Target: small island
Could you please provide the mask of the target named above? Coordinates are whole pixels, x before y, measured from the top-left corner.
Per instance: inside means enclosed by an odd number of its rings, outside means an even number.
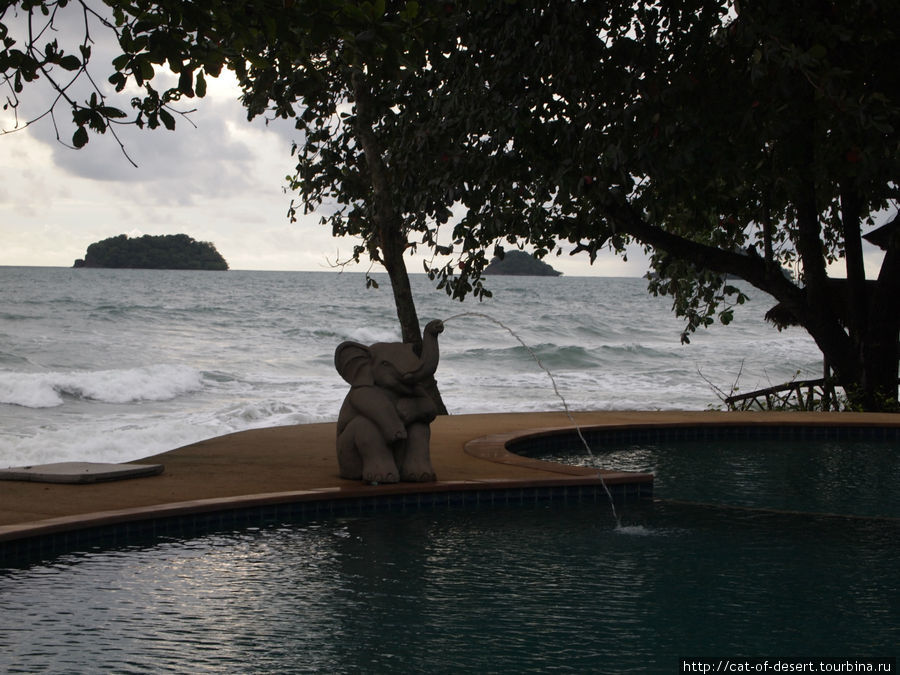
[[[85,258],[75,260],[73,268],[129,268],[152,269],[202,270],[228,270],[228,264],[212,243],[197,241],[185,234],[167,235],[147,235],[131,238],[123,234],[88,245]]]
[[[563,274],[548,264],[523,251],[514,250],[506,252],[502,258],[495,256],[487,267],[483,270],[483,274],[488,275],[542,276],[559,276]]]

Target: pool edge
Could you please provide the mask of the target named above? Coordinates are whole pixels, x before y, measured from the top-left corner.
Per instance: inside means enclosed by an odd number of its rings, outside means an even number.
[[[598,490],[613,485],[618,499],[652,499],[652,475],[602,471],[581,467],[562,466],[510,453],[506,447],[511,441],[575,431],[572,424],[555,424],[480,435],[461,442],[459,449],[469,456],[495,464],[535,471],[533,477],[438,481],[434,483],[367,486],[356,484],[349,486],[252,493],[222,497],[175,501],[131,508],[101,510],[0,526],[0,561],[5,560],[7,552],[29,541],[38,549],[55,538],[64,542],[69,534],[163,520],[255,509],[261,511],[293,504],[331,503],[356,512],[379,509],[379,502],[405,504],[438,503],[446,496],[446,503],[467,502],[466,496],[482,493],[507,492],[496,500],[506,504],[514,492],[518,499],[553,498],[554,491],[563,496],[570,487],[579,500],[584,489]],[[696,428],[711,429],[742,426],[769,427],[853,428],[890,428],[896,434],[900,424],[900,416],[832,415],[797,415],[781,414],[770,416],[683,414],[674,420],[672,414],[634,413],[612,415],[608,421],[585,420],[583,428],[641,432],[651,429],[676,428]],[[496,415],[498,428],[508,416]]]

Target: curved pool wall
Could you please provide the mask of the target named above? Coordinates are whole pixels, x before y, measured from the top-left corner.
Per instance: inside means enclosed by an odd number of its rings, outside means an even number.
[[[580,429],[590,448],[629,443],[654,443],[676,441],[765,440],[854,440],[895,441],[900,440],[900,418],[897,426],[851,425],[816,425],[796,423],[785,424],[771,421],[749,424],[729,423],[681,424],[621,427],[599,426],[585,426]],[[549,429],[517,434],[505,443],[506,449],[513,453],[528,457],[550,453],[562,447],[570,448],[575,444],[580,444],[577,431],[574,427],[570,429]]]
[[[101,549],[168,538],[185,538],[208,533],[325,517],[420,510],[450,506],[485,507],[547,502],[608,504],[607,488],[618,505],[649,500],[654,496],[652,475],[623,472],[605,472],[605,483],[597,481],[597,470],[550,464],[534,457],[580,442],[575,426],[520,430],[476,438],[465,443],[465,452],[488,461],[552,470],[561,474],[559,480],[452,481],[418,485],[381,486],[376,494],[359,495],[333,488],[204,500],[54,519],[11,533],[0,533],[0,566],[19,566],[72,551]],[[768,421],[737,423],[733,421],[602,425],[585,425],[579,428],[590,446],[600,448],[605,443],[656,442],[667,440],[715,440],[738,438],[900,440],[900,418],[896,424],[826,424]]]
[[[539,461],[560,462],[575,466],[654,473],[654,499],[723,508],[779,511],[856,518],[890,518],[900,520],[900,441],[900,431],[895,427],[850,427],[733,425],[722,427],[674,427],[637,430],[583,429],[581,438],[573,431],[541,433],[514,439],[505,445],[509,451]],[[587,456],[582,437],[593,452]]]
[[[216,532],[254,528],[319,518],[405,512],[452,507],[488,507],[526,505],[543,503],[608,504],[607,488],[618,504],[650,499],[652,495],[652,481],[641,475],[637,482],[623,482],[605,487],[594,478],[573,476],[558,482],[544,481],[539,486],[523,481],[498,481],[480,484],[444,482],[421,487],[415,492],[392,490],[392,486],[383,486],[379,494],[360,496],[338,494],[337,490],[308,491],[295,493],[248,496],[244,498],[211,499],[113,514],[100,514],[68,519],[72,522],[52,526],[46,532],[0,541],[0,567],[15,567],[76,551],[107,549],[173,538],[184,539]]]

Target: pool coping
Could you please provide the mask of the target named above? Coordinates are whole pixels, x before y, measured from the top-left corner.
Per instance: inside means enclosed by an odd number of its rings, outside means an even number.
[[[652,497],[653,474],[601,470],[556,464],[512,453],[506,448],[510,443],[575,432],[577,428],[570,422],[562,424],[558,414],[553,417],[555,424],[527,427],[518,418],[512,429],[474,436],[468,434],[461,444],[449,449],[492,464],[496,469],[489,478],[370,486],[345,481],[343,485],[267,492],[251,492],[220,497],[168,501],[136,507],[105,509],[4,525],[0,526],[0,557],[9,545],[29,540],[41,549],[41,540],[63,537],[68,533],[221,512],[251,509],[263,510],[294,504],[334,503],[355,511],[378,510],[380,502],[413,505],[477,501],[479,492],[492,495],[484,501],[507,501],[509,496],[494,498],[496,491],[520,494],[524,500],[538,497],[548,499],[573,497],[581,500],[589,489],[595,495],[613,485],[618,498],[642,500]],[[900,428],[900,415],[832,414],[795,414],[777,413],[770,417],[753,414],[674,414],[670,413],[579,414],[578,428],[591,431],[644,433],[653,429],[720,429],[729,427]],[[510,414],[497,414],[476,416],[497,429]],[[501,475],[508,469],[535,473],[526,478]],[[203,443],[172,452],[183,451]]]
[[[231,497],[201,499],[150,506],[104,511],[47,519],[31,523],[0,527],[0,544],[26,538],[57,534],[73,530],[114,525],[148,519],[208,513],[241,508],[252,508],[294,503],[333,500],[376,500],[390,497],[492,490],[520,490],[601,485],[597,471],[591,471],[589,475],[562,477],[555,479],[522,480],[518,479],[495,479],[483,481],[441,481],[433,483],[411,484],[403,483],[375,486],[360,486],[357,490],[331,487],[307,490],[253,494]],[[633,475],[626,472],[610,472],[614,479],[602,481],[609,485],[629,485],[633,483],[652,483],[652,474],[633,474],[637,480],[628,480]]]
[[[653,482],[653,475],[649,473],[610,470],[561,464],[517,454],[507,448],[511,444],[532,439],[556,436],[562,433],[577,434],[579,429],[583,431],[614,429],[623,429],[619,426],[595,425],[567,425],[569,426],[544,427],[497,433],[472,439],[464,444],[464,451],[474,457],[492,462],[523,467],[575,477],[591,477],[598,478],[608,485]]]

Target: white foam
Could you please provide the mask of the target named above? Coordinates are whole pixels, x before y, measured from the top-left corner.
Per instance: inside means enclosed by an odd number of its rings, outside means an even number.
[[[32,437],[17,439],[11,444],[0,438],[0,466],[15,466],[70,461],[92,461],[117,463],[133,461],[225,433],[230,430],[214,425],[203,425],[191,420],[173,420],[169,418],[149,419],[142,420],[137,418],[120,420],[115,416],[110,418],[83,420],[68,425],[64,428],[44,430]]]
[[[180,395],[202,389],[203,385],[200,372],[190,367],[164,364],[136,368],[93,371],[50,372],[30,373],[12,372],[0,373],[0,403],[17,405],[32,408],[42,408],[55,407],[63,404],[65,395],[107,403],[127,403],[141,401],[161,401],[170,400]]]
[[[62,398],[48,381],[45,374],[38,375],[27,373],[0,373],[0,403],[17,405],[32,408],[46,408],[53,407],[63,404]]]
[[[375,326],[361,326],[352,330],[349,334],[347,339],[365,344],[371,344],[381,342],[392,342],[401,340],[397,330],[385,329],[381,329]]]
[[[367,343],[400,340],[393,308],[387,296],[363,292],[359,276],[303,273],[239,273],[233,277],[192,276],[188,287],[182,273],[107,270],[74,283],[71,271],[37,267],[25,271],[5,268],[0,277],[19,279],[21,292],[0,296],[0,312],[21,318],[0,326],[5,335],[0,373],[0,464],[46,463],[53,461],[130,461],[208,437],[264,426],[335,420],[348,387],[333,368],[332,355],[337,344],[346,339]],[[743,390],[783,381],[805,366],[821,368],[813,342],[800,333],[774,333],[759,317],[746,326],[699,333],[688,347],[677,342],[682,323],[671,315],[669,301],[648,297],[642,280],[569,279],[548,287],[544,281],[498,277],[491,282],[498,293],[479,307],[503,321],[544,357],[570,410],[700,409],[719,400],[696,370],[726,390],[740,370]],[[490,321],[451,322],[441,337],[442,360],[437,375],[444,401],[452,413],[526,412],[563,409],[549,378],[512,337]],[[460,307],[420,276],[413,278],[422,320],[458,314]],[[149,301],[147,283],[155,284]]]
[[[216,412],[213,419],[217,423],[225,426],[234,431],[261,427],[308,423],[326,421],[327,417],[310,410],[310,406],[292,402],[274,399],[246,400],[238,404]],[[336,404],[329,407],[336,409]]]
[[[641,525],[633,525],[629,526],[617,526],[614,531],[620,534],[632,536],[651,536],[655,534],[654,530],[652,530]]]

